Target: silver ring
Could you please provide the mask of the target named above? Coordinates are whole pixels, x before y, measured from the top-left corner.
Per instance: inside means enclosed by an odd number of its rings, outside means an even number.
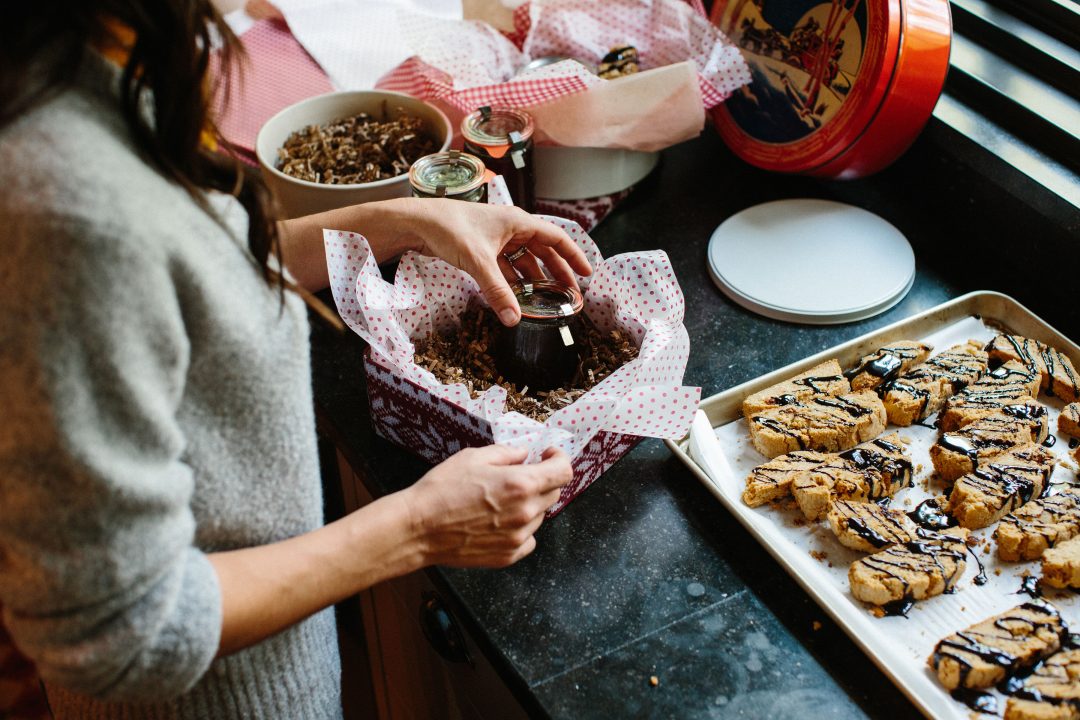
[[[504,257],[512,264],[528,253],[527,247],[523,246],[519,246],[517,250],[512,253],[508,254],[504,253]]]

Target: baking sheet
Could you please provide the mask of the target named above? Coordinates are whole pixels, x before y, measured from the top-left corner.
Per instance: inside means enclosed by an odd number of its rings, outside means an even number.
[[[766,459],[752,447],[744,420],[731,410],[751,392],[798,373],[795,365],[702,402],[708,413],[700,410],[688,440],[670,446],[739,520],[929,717],[966,718],[973,711],[950,697],[926,666],[926,659],[940,638],[1029,599],[1017,594],[1023,573],[1039,575],[1039,562],[1015,563],[998,562],[991,539],[994,526],[973,532],[981,541],[975,550],[986,568],[988,583],[978,587],[972,582],[980,570],[970,556],[955,593],[916,603],[907,617],[876,618],[848,592],[847,567],[864,554],[841,547],[825,523],[805,523],[798,508],[771,507],[749,508],[740,501],[747,473]],[[974,317],[968,312],[974,304],[952,301],[952,312],[931,311],[868,336],[834,348],[835,355],[846,369],[871,345],[875,348],[890,340],[913,339],[932,343],[935,353],[972,338],[983,343],[993,337],[1001,324],[1054,345],[1076,359],[1076,348],[1017,303],[997,294],[986,294],[1004,317]],[[891,506],[911,511],[922,500],[943,493],[941,484],[928,480],[933,468],[927,452],[938,431],[924,427],[898,428],[890,426],[885,433],[895,431],[912,440],[909,449],[915,469],[913,487],[899,491]],[[1050,433],[1058,438],[1053,448],[1061,462],[1052,475],[1051,482],[1076,482],[1075,465],[1069,457],[1068,437]],[[1080,629],[1080,595],[1047,591],[1046,596],[1074,628]],[[1063,403],[1042,395],[1039,400],[1049,409],[1052,432]],[[815,364],[832,353],[827,351],[796,365]],[[999,696],[999,709],[1004,710],[1005,699]]]

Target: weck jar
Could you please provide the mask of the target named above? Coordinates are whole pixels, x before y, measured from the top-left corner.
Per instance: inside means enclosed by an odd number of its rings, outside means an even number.
[[[476,202],[486,202],[487,190],[486,168],[484,162],[474,155],[456,150],[425,155],[413,163],[408,174],[413,197],[436,198],[445,198]]]
[[[549,390],[565,387],[575,376],[579,362],[580,342],[583,336],[581,312],[583,307],[583,296],[578,289],[555,280],[521,281],[513,287],[521,312],[521,321],[512,328],[502,328],[496,340],[495,361],[500,374],[520,389]]]
[[[534,120],[528,113],[514,108],[484,106],[462,119],[461,128],[465,150],[481,159],[487,168],[497,175],[502,175],[514,204],[532,213],[535,208],[535,175],[533,146]]]

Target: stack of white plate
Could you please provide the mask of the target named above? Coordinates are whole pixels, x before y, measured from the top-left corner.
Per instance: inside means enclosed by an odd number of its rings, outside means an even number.
[[[887,221],[868,211],[842,203],[812,199],[793,199],[766,203],[743,210],[724,221],[713,233],[708,250],[710,275],[723,292],[736,303],[765,317],[806,324],[838,324],[867,318],[891,308],[905,296],[915,280],[915,259],[911,246],[903,234]]]

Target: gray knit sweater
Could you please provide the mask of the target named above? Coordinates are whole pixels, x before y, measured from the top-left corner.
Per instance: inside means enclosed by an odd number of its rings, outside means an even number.
[[[250,649],[215,662],[221,623],[221,591],[205,553],[273,542],[311,530],[321,523],[321,496],[312,404],[307,321],[302,301],[267,288],[246,248],[246,215],[232,198],[215,196],[218,222],[138,157],[114,100],[119,72],[95,55],[77,88],[60,94],[0,132],[0,603],[15,643],[38,664],[58,718],[340,718],[340,670],[332,612],[327,610]]]

